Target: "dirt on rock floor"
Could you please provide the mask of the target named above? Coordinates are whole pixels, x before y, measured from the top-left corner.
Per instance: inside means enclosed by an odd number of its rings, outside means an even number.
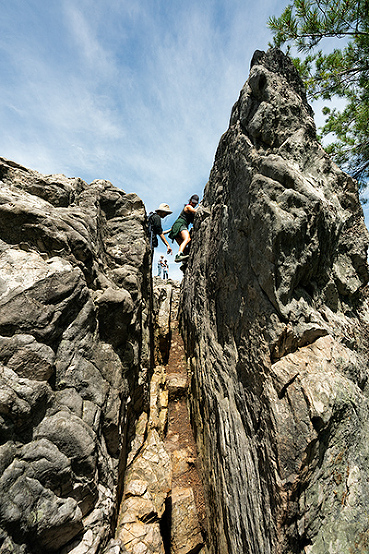
[[[193,433],[190,423],[187,401],[188,387],[187,366],[182,338],[179,333],[177,320],[172,325],[171,345],[168,363],[166,369],[169,392],[168,419],[168,427],[165,442],[165,446],[172,459],[173,471],[172,488],[179,487],[191,487],[193,490],[201,532],[205,538],[207,530],[205,504],[203,488],[200,476],[200,465]],[[178,381],[178,377],[186,381],[186,386],[183,391],[177,390],[171,394],[171,377]]]

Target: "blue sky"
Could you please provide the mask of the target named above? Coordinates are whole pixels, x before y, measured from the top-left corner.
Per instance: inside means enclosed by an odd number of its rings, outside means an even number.
[[[127,192],[136,192],[143,200],[149,212],[165,201],[175,213],[164,222],[164,228],[168,228],[193,192],[201,195],[209,176],[219,139],[228,126],[231,109],[248,75],[250,60],[255,49],[267,49],[271,36],[266,23],[269,15],[280,15],[287,0],[139,0],[9,0],[0,2],[0,118],[2,129],[0,140],[0,155],[45,174],[62,173],[69,177],[80,177],[88,182],[98,178],[106,179]],[[169,275],[175,279],[182,275],[169,255]],[[159,247],[155,258],[166,251]]]

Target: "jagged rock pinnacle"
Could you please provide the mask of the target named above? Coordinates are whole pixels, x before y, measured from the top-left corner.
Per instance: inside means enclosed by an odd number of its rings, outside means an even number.
[[[366,509],[369,499],[367,472],[368,440],[368,380],[367,235],[356,182],[336,167],[316,139],[315,126],[300,78],[289,60],[278,49],[255,53],[248,79],[232,111],[229,130],[222,136],[200,210],[195,220],[191,252],[182,288],[182,327],[192,374],[191,411],[204,467],[209,512],[211,553],[303,553],[352,552],[353,544],[365,545],[367,531]]]

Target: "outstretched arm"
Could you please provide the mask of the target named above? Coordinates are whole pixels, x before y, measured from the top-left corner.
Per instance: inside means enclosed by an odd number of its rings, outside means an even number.
[[[161,235],[160,233],[160,237],[163,243],[166,245],[167,249],[167,254],[172,254],[172,249],[169,244],[164,235],[165,235],[164,231]]]

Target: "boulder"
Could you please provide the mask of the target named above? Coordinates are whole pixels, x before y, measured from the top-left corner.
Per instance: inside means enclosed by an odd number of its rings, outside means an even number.
[[[179,298],[180,283],[172,280],[163,280],[154,276],[153,285],[153,322],[154,344],[154,360],[156,365],[160,365],[168,363],[172,335],[171,330],[174,321],[177,317]]]
[[[89,185],[80,179],[56,175],[45,176],[0,157],[0,463],[2,471],[0,481],[0,551],[21,554],[34,554],[48,552],[91,554],[103,549],[114,532],[116,507],[120,495],[119,477],[124,470],[129,439],[142,412],[148,411],[151,358],[151,325],[149,308],[151,303],[151,268],[145,209],[141,200],[134,194],[127,194],[107,181],[97,180]]]

